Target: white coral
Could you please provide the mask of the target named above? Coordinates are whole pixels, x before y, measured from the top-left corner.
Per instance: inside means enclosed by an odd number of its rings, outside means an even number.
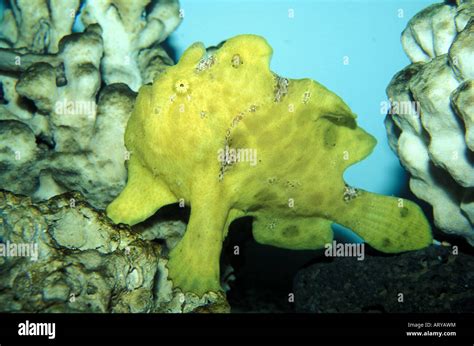
[[[104,208],[123,187],[126,177],[125,162],[129,156],[123,142],[125,126],[133,105],[136,90],[143,84],[151,81],[173,63],[160,44],[180,23],[177,0],[143,1],[99,0],[84,2],[77,0],[11,0],[11,9],[6,10],[0,26],[0,86],[3,90],[3,104],[0,103],[0,188],[42,199],[46,199],[62,192],[74,190],[82,192],[95,207]],[[82,11],[80,15],[87,26],[82,33],[71,33],[73,24],[82,2]]]
[[[390,145],[398,155],[401,162],[411,175],[410,188],[418,197],[433,205],[435,225],[444,232],[465,237],[474,246],[474,91],[473,87],[474,69],[474,1],[468,0],[457,6],[452,4],[435,4],[425,9],[412,18],[402,35],[403,48],[413,63],[395,75],[387,88],[387,92],[392,104],[392,108],[385,120]]]
[[[137,91],[142,84],[151,83],[155,76],[154,71],[147,68],[153,59],[163,59],[164,57],[156,47],[174,31],[180,22],[178,2],[173,0],[163,0],[159,2],[148,0],[96,0],[87,2],[81,14],[81,20],[86,25],[97,23],[103,28],[104,53],[103,66],[104,79],[107,84],[121,82],[127,84],[132,90]]]

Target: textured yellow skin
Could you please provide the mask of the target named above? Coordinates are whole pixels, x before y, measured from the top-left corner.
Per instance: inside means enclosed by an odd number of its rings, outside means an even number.
[[[331,223],[335,222],[350,228],[377,250],[391,253],[423,248],[432,242],[430,227],[419,207],[412,202],[361,191],[351,199],[344,199],[345,185],[342,177],[344,169],[368,156],[376,143],[375,139],[356,125],[355,116],[341,98],[311,79],[289,80],[286,89],[269,68],[272,49],[262,37],[251,35],[241,35],[228,40],[214,55],[213,64],[204,68],[205,47],[199,42],[188,48],[177,65],[171,67],[150,86],[142,86],[126,129],[125,142],[131,156],[128,166],[128,181],[124,190],[106,209],[112,221],[133,225],[145,220],[163,206],[183,199],[192,209],[185,236],[171,252],[168,264],[169,276],[176,288],[201,295],[208,291],[220,291],[219,261],[222,244],[230,223],[238,217],[253,216],[253,236],[260,243],[292,249],[317,249],[332,241]],[[227,145],[233,148],[251,148],[257,151],[258,163],[253,166],[246,162],[235,162],[222,173],[222,164],[218,159],[218,151]]]

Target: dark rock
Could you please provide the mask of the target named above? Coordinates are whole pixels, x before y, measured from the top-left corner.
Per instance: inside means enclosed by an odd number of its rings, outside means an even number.
[[[460,252],[456,254],[452,247],[440,246],[432,246],[422,250],[387,256],[366,255],[364,261],[358,261],[355,257],[335,258],[331,261],[322,261],[300,270],[294,279],[295,310],[301,312],[402,312],[406,313],[419,312],[474,312],[474,256]]]

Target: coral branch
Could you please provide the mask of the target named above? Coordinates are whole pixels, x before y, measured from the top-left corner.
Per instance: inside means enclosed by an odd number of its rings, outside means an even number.
[[[44,62],[49,64],[54,67],[60,67],[63,62],[56,54],[37,54],[29,53],[23,54],[11,49],[0,48],[0,71],[11,72],[22,72],[26,71],[29,67],[36,63],[40,62]]]

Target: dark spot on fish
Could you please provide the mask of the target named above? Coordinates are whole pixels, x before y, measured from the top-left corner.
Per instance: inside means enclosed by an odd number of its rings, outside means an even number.
[[[263,193],[261,192],[254,194],[253,198],[255,201],[259,201],[261,203],[270,202],[268,201],[275,202],[279,200],[279,198],[276,192],[274,192],[279,190],[274,188],[270,188],[266,190]]]
[[[383,247],[388,247],[392,244],[391,243],[390,239],[386,238],[384,238],[382,242]]]
[[[402,218],[406,217],[409,213],[409,212],[408,208],[404,207],[403,207],[401,208],[400,209],[400,215]]]
[[[275,181],[278,180],[274,177],[270,177],[269,179],[268,177],[268,182],[269,184],[273,184],[277,182]]]
[[[337,131],[334,127],[330,126],[329,126],[324,133],[324,144],[327,148],[331,149],[335,147],[336,146],[337,138]]]
[[[297,227],[293,225],[285,228],[282,233],[284,237],[290,238],[298,236],[299,232],[298,228]]]
[[[309,201],[310,199],[313,203],[322,204],[324,200],[324,199],[322,195],[318,193],[314,193],[309,196]]]
[[[347,127],[351,129],[356,129],[357,126],[356,121],[352,116],[346,115],[325,115],[321,117],[331,122],[336,125],[341,126]]]

